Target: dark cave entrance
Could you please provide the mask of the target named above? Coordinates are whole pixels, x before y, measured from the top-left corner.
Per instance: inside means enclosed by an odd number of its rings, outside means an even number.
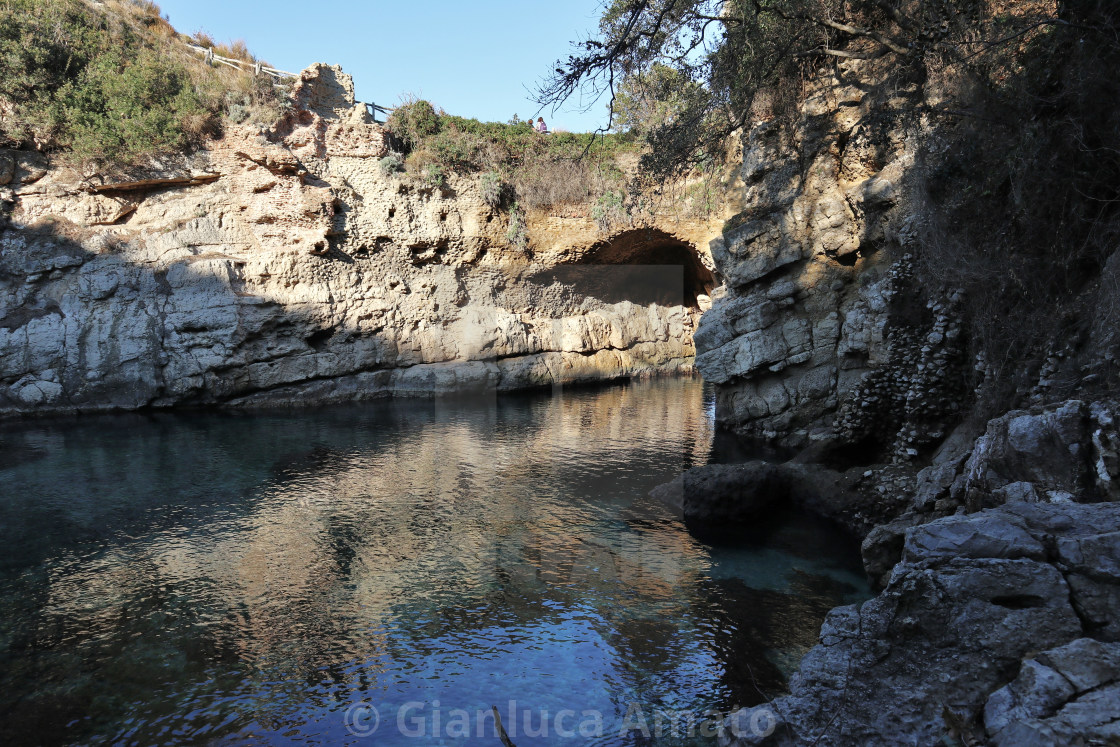
[[[554,268],[549,274],[554,279],[577,288],[583,293],[609,303],[628,301],[640,305],[682,306],[699,309],[698,296],[710,293],[717,283],[713,273],[705,266],[693,245],[659,229],[640,228],[627,231],[595,245],[576,262]]]

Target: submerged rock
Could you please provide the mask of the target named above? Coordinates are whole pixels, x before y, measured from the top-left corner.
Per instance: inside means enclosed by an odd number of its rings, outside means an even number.
[[[651,495],[679,511],[686,521],[711,524],[728,522],[737,523],[757,518],[774,503],[788,497],[790,490],[788,479],[778,465],[760,461],[734,465],[709,465],[692,468],[670,482],[654,489]]]
[[[752,461],[743,464],[699,466],[688,470],[674,480],[651,491],[652,496],[677,509],[685,520],[699,524],[743,523],[767,516],[775,511],[795,507],[834,521],[860,534],[867,530],[855,516],[858,508],[866,503],[866,499],[855,490],[854,477],[818,465],[789,462]]]

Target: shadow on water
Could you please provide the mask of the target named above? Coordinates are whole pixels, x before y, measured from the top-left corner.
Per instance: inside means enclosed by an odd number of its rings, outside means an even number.
[[[518,724],[517,744],[711,744],[710,737],[646,737],[620,728],[630,708],[700,713],[756,703],[781,690],[792,665],[814,640],[826,610],[868,593],[851,555],[824,530],[785,520],[731,543],[700,541],[647,492],[687,468],[709,460],[715,438],[702,382],[684,379],[463,401],[394,401],[293,412],[150,414],[6,424],[0,521],[0,738],[6,743],[221,741],[225,743],[354,741],[356,734],[346,715],[354,704],[369,703],[383,714],[376,744],[419,744],[397,728],[396,716],[410,702],[429,743],[454,737],[434,703],[476,714],[499,704]],[[602,713],[601,736],[557,734],[527,736],[520,720],[565,711]],[[472,744],[498,743],[472,714]]]

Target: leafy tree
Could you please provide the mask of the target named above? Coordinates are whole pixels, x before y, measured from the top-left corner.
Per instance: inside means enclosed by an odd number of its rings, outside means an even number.
[[[683,78],[682,73],[676,69],[656,62],[647,71],[626,76],[614,94],[612,123],[619,131],[629,131],[642,135],[673,122],[686,111],[690,100],[701,93],[699,84]]]
[[[902,75],[918,71],[929,56],[952,59],[966,67],[970,60],[1042,26],[1065,23],[1060,14],[1067,3],[1024,2],[1027,11],[1011,15],[1001,30],[985,12],[986,0],[612,0],[603,11],[597,36],[575,44],[575,52],[556,65],[554,74],[538,88],[537,99],[543,105],[556,105],[578,93],[585,99],[609,95],[611,116],[604,130],[615,126],[615,114],[626,116],[635,96],[627,88],[642,79],[667,80],[671,69],[682,86],[674,94],[673,114],[653,127],[647,136],[653,148],[644,164],[657,174],[676,172],[721,149],[728,135],[745,125],[759,92],[767,91],[780,111],[783,101],[794,100],[801,81],[832,60],[891,58]]]

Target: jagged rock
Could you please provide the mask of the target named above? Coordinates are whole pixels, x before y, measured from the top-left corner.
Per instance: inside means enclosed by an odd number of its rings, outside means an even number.
[[[1003,486],[992,491],[993,498],[999,503],[1015,503],[1019,502],[1036,503],[1042,501],[1033,483],[1024,481],[1018,481]]]
[[[920,234],[924,201],[911,188],[918,140],[911,133],[926,125],[911,119],[921,103],[910,98],[918,89],[884,98],[879,84],[888,85],[885,68],[875,63],[845,61],[837,80],[823,79],[805,91],[797,120],[757,122],[743,137],[744,210],[729,222],[722,238],[712,242],[712,256],[730,291],[702,318],[697,337],[697,366],[706,379],[719,384],[717,419],[750,438],[799,449],[809,445],[809,434],[827,429],[848,443],[864,445],[870,462],[886,458],[902,463],[922,460],[960,418],[960,407],[967,394],[965,353],[956,309],[963,298],[937,299],[921,310],[930,289],[916,285],[908,246]],[[812,383],[803,381],[809,370],[816,372]]]
[[[993,693],[984,707],[983,722],[988,735],[996,747],[1040,747],[1059,744],[1110,744],[1120,739],[1120,644],[1106,644],[1086,637],[1057,648],[1042,652],[1035,658],[1024,661],[1015,680]]]
[[[321,63],[314,63],[300,73],[293,87],[292,97],[293,107],[298,110],[310,112],[324,118],[335,119],[346,116],[355,106],[355,90],[352,76],[345,74],[340,66]]]
[[[885,591],[868,603],[834,609],[822,627],[820,644],[806,656],[790,684],[790,695],[738,712],[724,721],[720,745],[804,745],[832,743],[871,745],[935,744],[962,725],[986,723],[999,744],[1056,744],[1081,729],[1114,729],[1115,693],[1111,684],[1079,697],[1080,688],[1092,682],[1114,682],[1113,649],[1096,642],[1071,642],[1107,631],[1085,615],[1086,598],[1069,578],[1092,577],[1100,588],[1120,589],[1115,538],[1120,528],[1120,504],[1020,504],[942,519],[907,530],[902,561],[894,567]],[[1006,724],[1020,706],[1035,713],[1045,703],[1058,705],[1058,715]],[[1041,670],[1037,664],[1062,673],[1070,687]],[[1120,599],[1110,597],[1113,619],[1120,619]],[[1006,692],[999,691],[1020,672],[1020,679]],[[751,732],[752,723],[774,727]]]
[[[728,232],[712,245],[712,255],[718,266],[725,268],[724,276],[728,284],[733,287],[745,286],[805,257],[803,246],[789,241],[779,223],[770,218],[763,218],[747,222]]]
[[[923,522],[925,517],[913,513],[909,513],[890,522],[875,526],[864,538],[861,545],[861,555],[865,571],[870,579],[880,588],[885,586],[894,567],[902,558],[907,530]]]
[[[1029,411],[1014,411],[990,421],[984,434],[976,442],[962,475],[953,486],[953,497],[974,507],[1012,502],[1060,502],[1072,500],[1087,501],[1112,498],[1117,467],[1111,446],[1117,438],[1116,426],[1110,415],[1115,406],[1098,402],[1091,408],[1081,401],[1068,401],[1063,403]]]

